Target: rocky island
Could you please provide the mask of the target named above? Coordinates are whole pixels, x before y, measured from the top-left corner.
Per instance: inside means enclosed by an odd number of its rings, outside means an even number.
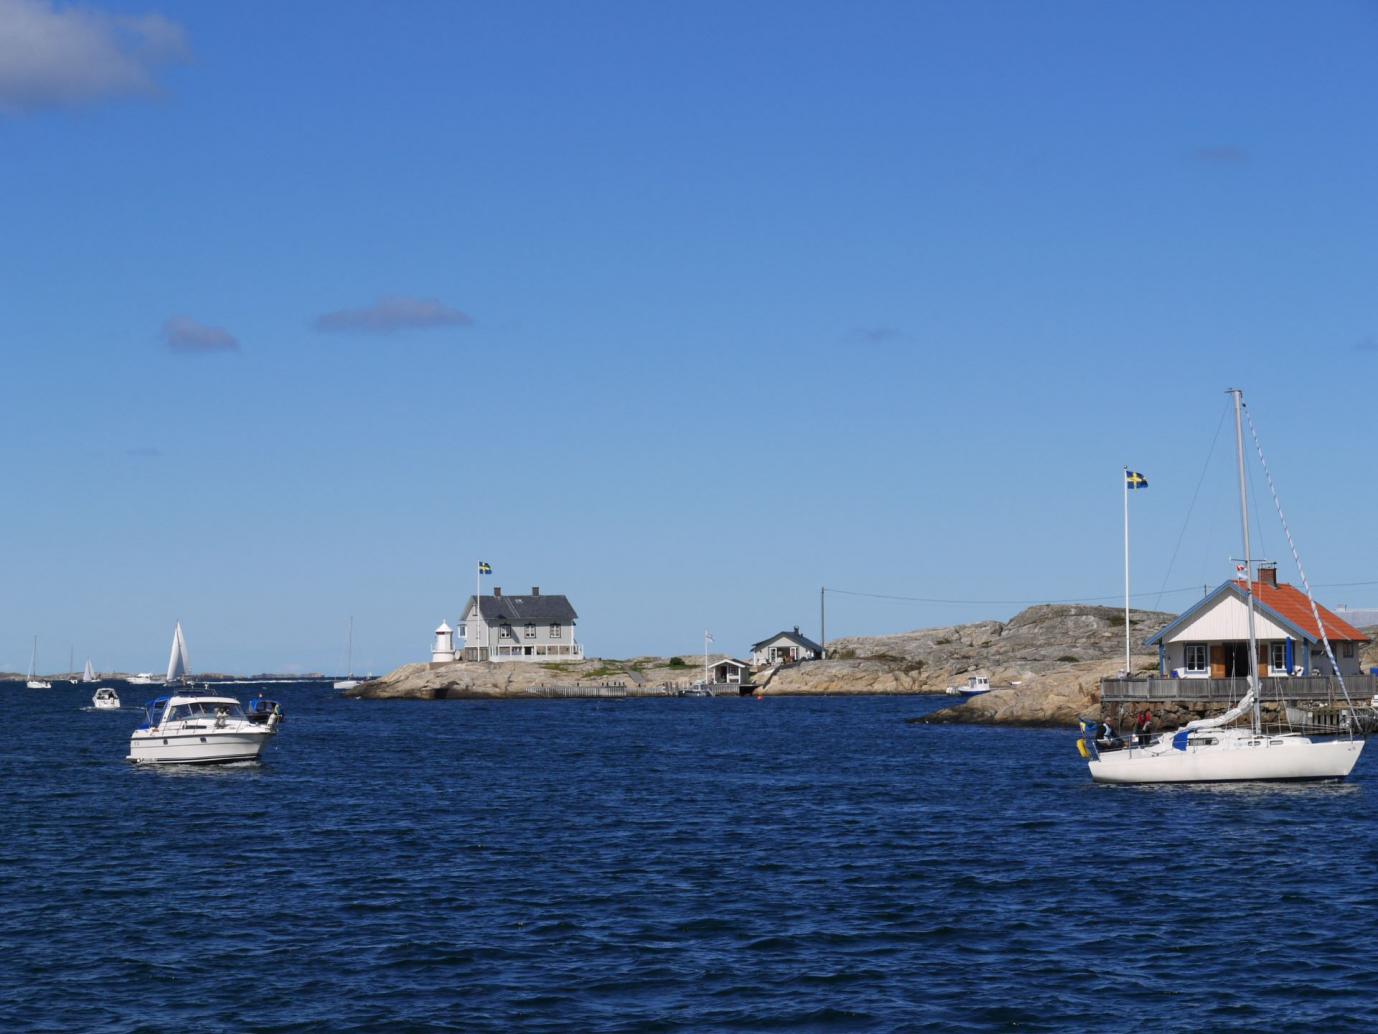
[[[931,716],[930,721],[1065,724],[1098,705],[1099,678],[1122,669],[1125,617],[1123,609],[1084,605],[1036,605],[1005,622],[987,621],[874,637],[843,637],[828,643],[829,659],[766,668],[755,676],[754,692],[762,694],[939,694],[975,673],[989,675],[995,689]],[[537,698],[554,695],[578,695],[579,688],[625,690],[629,695],[654,694],[686,686],[702,675],[695,659],[641,657],[628,660],[593,659],[566,663],[503,663],[458,661],[440,664],[414,663],[348,691],[347,695],[371,699]],[[1137,644],[1174,617],[1164,612],[1132,610],[1129,615],[1131,641]],[[1133,658],[1135,670],[1156,668],[1157,656],[1139,653]]]

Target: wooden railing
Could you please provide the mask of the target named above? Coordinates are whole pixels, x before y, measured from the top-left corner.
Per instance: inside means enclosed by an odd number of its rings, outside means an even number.
[[[1151,678],[1126,679],[1102,679],[1102,703],[1131,702],[1179,701],[1231,703],[1241,698],[1247,690],[1247,680],[1243,678],[1207,679],[1193,678],[1187,679]],[[1339,680],[1329,676],[1297,676],[1278,678],[1261,679],[1261,699],[1265,701],[1323,701],[1333,703],[1343,701]],[[1378,691],[1378,677],[1371,675],[1345,676],[1345,685],[1354,704],[1368,703]]]

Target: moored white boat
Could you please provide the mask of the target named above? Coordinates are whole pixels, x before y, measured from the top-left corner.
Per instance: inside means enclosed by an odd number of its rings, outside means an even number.
[[[119,710],[121,703],[114,689],[107,687],[99,687],[95,692],[92,698],[92,706],[97,709],[110,710]]]
[[[352,635],[353,619],[351,615],[348,622],[347,647],[347,674],[345,679],[333,682],[332,688],[339,690],[346,690],[355,688],[360,685],[362,680],[355,678],[352,671]]]
[[[966,684],[961,686],[948,686],[945,691],[947,695],[973,695],[988,692],[991,688],[989,676],[975,675],[968,677]]]
[[[180,694],[156,700],[148,708],[148,720],[131,734],[129,762],[154,764],[209,764],[258,760],[269,740],[277,733],[276,715],[263,725],[249,721],[236,698],[220,696]]]
[[[47,689],[52,688],[51,682],[37,677],[36,664],[37,636],[35,635],[33,639],[33,650],[31,656],[31,663],[27,681],[26,682],[26,688],[31,689]]]
[[[129,685],[155,685],[162,684],[163,680],[150,673],[145,672],[131,676],[126,680]]]

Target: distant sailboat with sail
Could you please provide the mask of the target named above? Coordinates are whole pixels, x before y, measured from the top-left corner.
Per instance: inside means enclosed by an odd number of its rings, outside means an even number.
[[[37,647],[37,636],[33,636],[33,645],[31,657],[31,663],[26,687],[30,689],[47,689],[52,688],[51,682],[37,677],[36,667]]]
[[[86,683],[92,683],[97,681],[91,660],[88,658],[81,678],[81,682]]]
[[[352,640],[353,618],[351,615],[348,622],[347,647],[347,672],[346,679],[333,682],[333,688],[343,690],[355,688],[360,684],[360,680],[354,678],[352,670]]]
[[[186,681],[189,671],[189,663],[185,641],[179,620],[175,626],[165,681],[168,684]]]

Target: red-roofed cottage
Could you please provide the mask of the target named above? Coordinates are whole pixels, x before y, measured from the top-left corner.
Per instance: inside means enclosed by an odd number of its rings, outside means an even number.
[[[1227,581],[1146,642],[1159,647],[1160,673],[1185,678],[1241,678],[1248,674],[1247,598],[1244,581]],[[1261,566],[1253,590],[1255,598],[1255,627],[1259,650],[1259,676],[1334,675],[1324,649],[1320,630],[1306,594],[1290,584],[1278,584],[1274,566]],[[1318,603],[1316,607],[1342,675],[1359,675],[1361,646],[1369,641],[1364,634]]]

